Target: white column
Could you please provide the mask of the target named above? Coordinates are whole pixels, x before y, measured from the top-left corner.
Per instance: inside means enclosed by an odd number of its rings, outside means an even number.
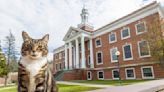
[[[72,42],[69,42],[69,70],[72,70]]]
[[[79,68],[79,46],[78,37],[76,40],[76,68]]]
[[[94,64],[93,53],[93,46],[92,39],[90,39],[90,56],[91,68],[94,68]]]
[[[68,70],[68,63],[67,50],[67,44],[65,44],[65,70]]]
[[[75,65],[73,65],[75,69],[76,67],[76,56],[75,49],[75,45],[73,49],[73,53],[74,59],[73,57],[74,61],[73,59],[74,64]]]
[[[84,40],[84,36],[82,36],[81,39],[81,68],[86,68],[85,53],[85,49]]]

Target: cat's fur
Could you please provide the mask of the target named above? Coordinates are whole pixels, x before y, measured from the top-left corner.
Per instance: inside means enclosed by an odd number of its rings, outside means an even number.
[[[22,56],[19,62],[18,77],[18,92],[58,92],[58,90],[55,82],[53,79],[52,73],[48,65],[47,56],[48,52],[48,48],[47,46],[49,38],[49,35],[45,35],[42,39],[32,39],[31,36],[30,38],[26,32],[22,32],[23,41],[22,48],[21,52]]]

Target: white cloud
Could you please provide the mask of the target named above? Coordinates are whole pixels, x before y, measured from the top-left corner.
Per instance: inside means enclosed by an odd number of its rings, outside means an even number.
[[[90,12],[89,21],[94,25],[95,29],[96,29],[121,17],[139,8],[144,3],[152,2],[154,0],[148,0],[143,2],[143,0],[0,0],[0,39],[2,40],[9,33],[8,31],[10,28],[16,37],[17,43],[17,47],[21,47],[22,40],[21,35],[21,31],[24,30],[28,32],[32,37],[36,38],[40,38],[46,34],[46,33],[50,34],[50,38],[49,45],[51,51],[55,48],[59,47],[61,45],[65,43],[62,40],[65,34],[68,30],[70,26],[75,26],[75,27],[81,22],[80,17],[81,10],[83,6],[84,2],[85,3]],[[164,0],[157,0],[160,2],[164,3]]]

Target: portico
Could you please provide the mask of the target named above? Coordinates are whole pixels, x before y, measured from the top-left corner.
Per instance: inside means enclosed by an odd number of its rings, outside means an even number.
[[[85,41],[89,41],[90,54],[91,58],[90,59],[91,64],[90,68],[93,68],[94,64],[93,66],[93,49],[92,40],[89,35],[82,32],[79,32],[83,30],[81,30],[79,31],[73,32],[74,34],[71,35],[73,36],[68,36],[70,37],[66,40],[65,41],[65,70],[79,69],[83,69],[86,68],[86,62],[85,47]],[[70,30],[74,29],[75,28],[70,28]]]

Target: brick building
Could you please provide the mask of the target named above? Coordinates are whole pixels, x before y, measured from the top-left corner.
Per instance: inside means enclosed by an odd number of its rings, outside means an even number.
[[[156,18],[160,18],[159,19],[164,17],[164,13],[163,9],[159,3],[155,2],[145,6],[131,13],[100,28],[95,31],[92,26],[88,23],[88,18],[89,14],[87,9],[85,8],[82,9],[81,18],[81,23],[76,27],[70,27],[63,40],[65,43],[64,45],[54,50],[54,75],[59,76],[64,80],[102,80],[107,79],[111,80],[118,79],[120,73],[121,79],[153,79],[164,78],[164,69],[160,68],[160,63],[157,61],[153,61],[151,55],[149,45],[146,40],[143,39],[142,36],[147,33],[147,24],[150,24],[150,21]],[[120,53],[119,57],[116,56],[116,51],[119,51]],[[118,66],[118,62],[119,60],[120,72]],[[57,72],[62,71],[59,73]]]

